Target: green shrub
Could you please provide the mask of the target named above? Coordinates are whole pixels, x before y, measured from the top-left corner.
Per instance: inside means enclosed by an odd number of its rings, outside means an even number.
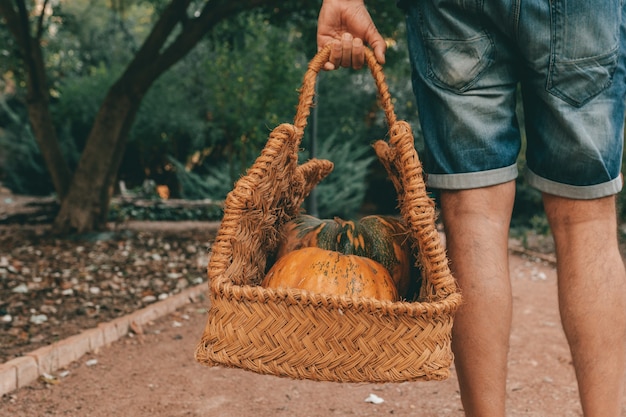
[[[227,194],[233,187],[233,182],[228,171],[226,162],[210,169],[208,175],[202,176],[196,173],[187,170],[184,164],[170,156],[169,160],[173,165],[175,169],[175,173],[180,187],[180,194],[182,198],[193,200],[204,199],[210,199],[216,201],[220,201],[224,200]]]
[[[26,195],[51,195],[54,191],[53,184],[27,118],[26,111],[13,102],[15,109],[0,97],[0,115],[2,119],[6,120],[4,129],[0,129],[0,152],[3,156],[2,166],[0,172],[0,178],[5,186],[14,193]],[[67,135],[61,135],[60,140],[61,150],[68,161],[77,161],[78,155],[73,143]]]
[[[330,175],[317,185],[314,195],[317,201],[318,216],[324,218],[338,216],[346,219],[355,217],[361,208],[367,188],[367,177],[370,166],[375,157],[373,150],[370,146],[363,146],[358,139],[349,139],[336,132],[321,143],[317,157],[323,159],[328,159],[334,163],[334,168]],[[305,159],[305,155],[301,155],[301,159]]]

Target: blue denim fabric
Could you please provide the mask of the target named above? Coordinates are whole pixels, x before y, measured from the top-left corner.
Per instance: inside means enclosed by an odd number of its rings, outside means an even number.
[[[413,84],[426,143],[423,158],[430,188],[463,189],[493,185],[512,180],[518,176],[516,161],[521,148],[520,130],[516,112],[516,98],[519,91],[523,100],[527,141],[526,158],[526,180],[541,191],[570,198],[596,198],[618,193],[623,185],[620,173],[622,155],[626,90],[626,9],[622,0],[417,0],[406,2],[408,40],[413,73]]]

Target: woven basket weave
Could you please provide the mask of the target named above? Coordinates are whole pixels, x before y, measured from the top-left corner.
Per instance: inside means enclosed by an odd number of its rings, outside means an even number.
[[[273,130],[261,154],[227,196],[222,223],[214,242],[208,268],[210,295],[210,308],[204,333],[195,353],[196,360],[204,365],[237,367],[263,374],[322,381],[353,382],[395,382],[421,380],[440,380],[448,378],[453,357],[450,344],[454,314],[461,302],[461,296],[448,267],[447,259],[436,228],[434,204],[427,194],[409,123],[396,120],[389,92],[381,69],[370,50],[366,50],[366,61],[375,80],[389,129],[389,141],[376,141],[374,148],[396,189],[401,213],[410,231],[410,240],[422,271],[423,280],[419,302],[394,302],[363,298],[312,293],[296,289],[270,289],[259,286],[279,239],[279,227],[299,213],[304,199],[316,184],[334,168],[330,161],[313,159],[299,166],[297,154],[314,96],[314,83],[331,50],[326,47],[313,58],[305,75],[293,124],[282,124]]]

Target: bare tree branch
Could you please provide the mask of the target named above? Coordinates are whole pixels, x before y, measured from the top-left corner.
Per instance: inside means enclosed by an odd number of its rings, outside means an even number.
[[[136,66],[141,66],[154,60],[172,32],[176,25],[186,18],[186,12],[191,0],[173,0],[161,14],[159,19],[146,39],[133,60],[126,70],[129,72],[133,72]]]
[[[12,32],[17,42],[25,64],[29,78],[29,90],[31,95],[35,95],[43,89],[41,74],[43,70],[38,64],[36,57],[42,54],[35,48],[39,48],[37,39],[32,38],[30,30],[29,14],[24,0],[15,0],[17,8],[17,13],[10,4],[10,0],[2,0],[1,9],[9,23],[10,27],[15,25],[15,29]]]
[[[236,1],[220,0],[218,1],[207,1],[201,13],[197,18],[189,20],[178,37],[159,57],[159,59],[155,62],[155,66],[161,66],[168,68],[188,53],[203,35],[213,29],[216,24],[221,21],[245,10],[249,10],[259,6],[268,5],[276,1],[270,0],[242,0]]]
[[[45,15],[45,11],[49,2],[49,0],[44,0],[44,3],[42,7],[41,13],[38,19],[37,25],[36,38],[38,41],[42,39],[43,33],[43,23]]]
[[[198,17],[189,20],[187,13],[187,9],[189,2],[184,0],[179,2],[178,7],[185,3],[184,9],[171,10],[168,17],[166,11],[161,15],[161,19],[166,18],[168,24],[156,25],[150,36],[150,42],[146,41],[141,49],[145,55],[138,53],[128,68],[129,73],[133,73],[138,68],[142,68],[143,73],[141,79],[134,82],[135,86],[143,85],[148,86],[165,71],[185,56],[205,34],[212,30],[217,23],[240,12],[258,7],[281,3],[277,0],[227,0],[207,1]],[[162,49],[169,36],[177,24],[181,24],[183,28],[176,39],[164,50]],[[167,33],[156,33],[162,30],[167,30]],[[174,1],[170,6],[178,2]],[[149,55],[149,60],[145,57]]]

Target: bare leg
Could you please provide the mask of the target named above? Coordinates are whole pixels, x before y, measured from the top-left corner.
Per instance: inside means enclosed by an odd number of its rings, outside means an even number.
[[[626,277],[623,263],[618,249],[615,198],[611,197],[595,200],[572,200],[544,194],[544,203],[556,244],[560,312],[565,333],[570,346],[577,377],[583,411],[586,417],[615,417],[620,416],[626,355]]]
[[[452,270],[459,283],[463,296],[463,304],[455,318],[452,344],[463,405],[467,416],[505,417],[507,362],[512,312],[512,301],[508,259],[508,236],[515,191],[514,181],[491,187],[459,191],[443,191],[441,197],[442,217],[445,225],[447,248]]]

